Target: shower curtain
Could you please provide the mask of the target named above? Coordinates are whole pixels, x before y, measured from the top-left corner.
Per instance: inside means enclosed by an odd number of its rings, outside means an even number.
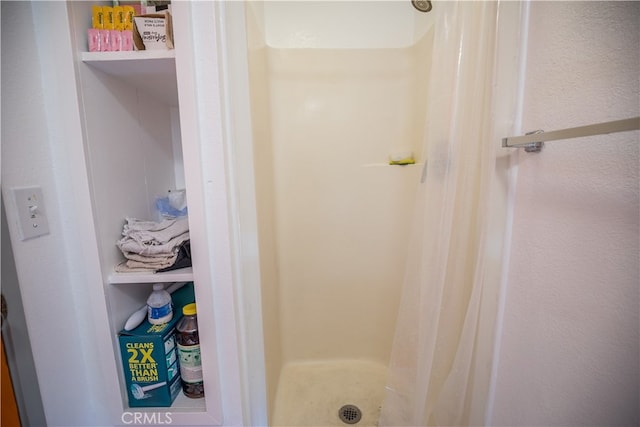
[[[496,192],[504,192],[508,185],[508,167],[501,163],[500,132],[513,130],[515,118],[515,84],[499,80],[497,62],[499,34],[498,16],[505,6],[491,2],[434,2],[434,44],[424,149],[426,168],[420,185],[401,302],[389,369],[389,375],[379,426],[483,425],[489,390],[498,306],[507,218],[506,204],[496,203]],[[510,17],[521,18],[521,11],[511,4]],[[511,54],[518,55],[515,42]],[[512,110],[503,108],[510,103]]]

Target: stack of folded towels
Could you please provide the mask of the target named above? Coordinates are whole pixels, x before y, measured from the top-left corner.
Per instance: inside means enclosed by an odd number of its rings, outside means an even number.
[[[173,266],[176,262],[181,247],[189,242],[189,236],[188,221],[186,217],[165,219],[159,222],[139,220],[134,218],[127,218],[122,232],[123,238],[116,243],[124,255],[126,260],[116,266],[116,271],[121,272],[146,271],[157,271]]]

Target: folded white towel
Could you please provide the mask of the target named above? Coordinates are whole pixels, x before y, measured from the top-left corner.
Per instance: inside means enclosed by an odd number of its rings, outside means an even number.
[[[166,255],[158,255],[146,256],[128,252],[123,253],[126,259],[138,262],[142,262],[150,264],[166,263],[169,262],[172,264],[176,261],[178,254],[178,250],[174,254]]]
[[[170,267],[175,264],[182,244],[189,240],[188,220],[184,218],[165,219],[159,222],[145,221],[133,218],[126,218],[126,223],[123,228],[122,237],[116,244],[127,259],[114,268],[119,272],[154,271]]]
[[[169,267],[174,264],[160,266],[156,266],[150,265],[146,263],[139,263],[130,260],[122,261],[122,262],[115,266],[115,271],[120,273],[137,272],[154,272],[163,268]]]
[[[188,231],[188,220],[185,218],[165,219],[160,222],[143,221],[133,218],[127,218],[127,222],[123,229],[123,236],[134,240],[138,242],[142,245],[151,245],[168,243],[172,239]]]
[[[122,272],[143,271],[154,271],[173,266],[178,258],[178,250],[174,254],[167,256],[145,256],[133,253],[126,252],[124,253],[126,260],[116,266],[116,271]]]
[[[176,219],[164,219],[159,222],[142,220],[130,217],[125,218],[127,222],[123,228],[123,235],[125,235],[129,232],[134,231],[157,231],[165,229],[171,225],[175,223]]]
[[[149,242],[140,242],[127,236],[117,242],[118,246],[123,253],[128,252],[147,256],[174,255],[179,249],[180,245],[189,239],[189,232],[187,231],[175,237],[174,237],[165,243],[161,243],[153,241]]]

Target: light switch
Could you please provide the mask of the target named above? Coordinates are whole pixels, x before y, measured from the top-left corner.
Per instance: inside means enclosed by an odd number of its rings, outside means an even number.
[[[44,199],[42,193],[42,189],[38,186],[33,187],[15,188],[12,189],[14,196],[18,213],[18,222],[21,232],[22,240],[25,240],[43,235],[49,233],[49,228],[44,203]]]

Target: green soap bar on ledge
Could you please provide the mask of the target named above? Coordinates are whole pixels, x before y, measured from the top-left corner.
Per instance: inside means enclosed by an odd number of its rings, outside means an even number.
[[[415,159],[411,157],[412,158],[406,158],[395,160],[391,160],[389,161],[389,165],[402,165],[415,164]]]

